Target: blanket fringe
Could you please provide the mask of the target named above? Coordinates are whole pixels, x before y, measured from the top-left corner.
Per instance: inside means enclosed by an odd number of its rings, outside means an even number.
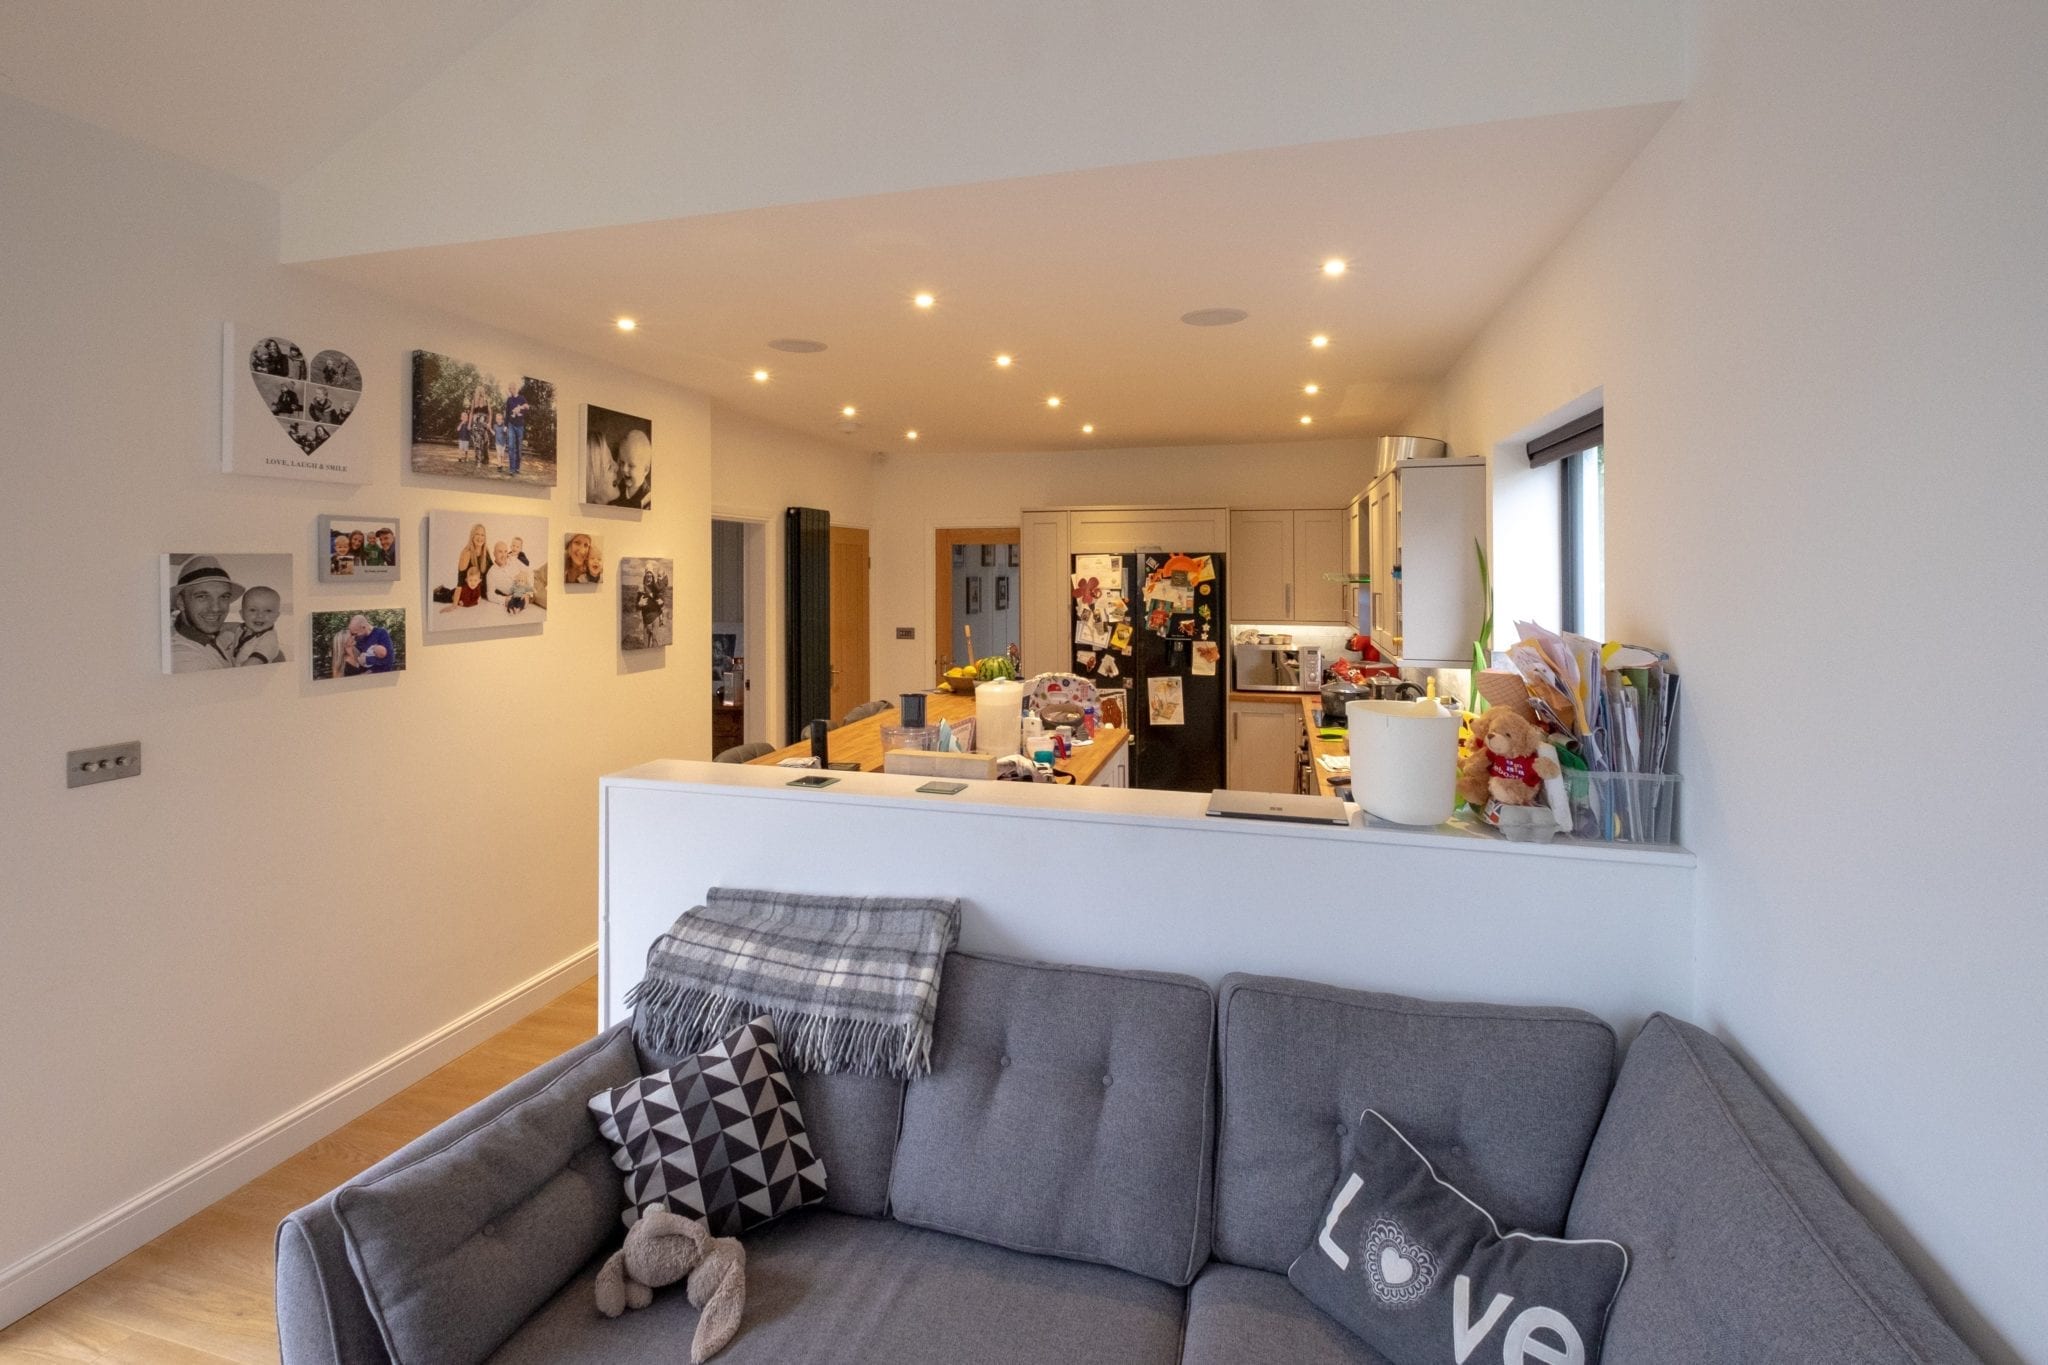
[[[646,1050],[677,1061],[705,1049],[733,1030],[765,1013],[775,1022],[782,1059],[789,1069],[802,1072],[847,1072],[907,1079],[930,1074],[930,1030],[917,1028],[913,1022],[888,1023],[789,1010],[674,982],[643,978],[626,995],[626,1003],[634,1009],[633,1033]]]

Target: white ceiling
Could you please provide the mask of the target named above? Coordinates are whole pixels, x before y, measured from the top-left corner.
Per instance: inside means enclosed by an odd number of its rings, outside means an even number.
[[[1004,451],[1262,441],[1382,434],[1407,414],[1503,301],[1625,167],[1670,112],[1668,103],[649,223],[335,259],[310,268],[581,351],[698,390],[757,418],[864,450]],[[1190,328],[1179,316],[1206,306],[1244,308],[1250,318],[1230,327]],[[764,343],[792,335],[828,343],[820,355],[781,355]],[[1352,262],[1345,277],[1326,280],[1317,267],[1333,254]],[[840,407],[857,406],[861,430],[842,435]],[[928,314],[909,301],[928,288],[939,300]],[[610,325],[622,313],[642,324],[629,336]],[[992,365],[998,351],[1018,357],[1007,372]],[[1309,349],[1314,332],[1333,338],[1326,351]],[[757,365],[773,373],[766,386],[750,380]]]
[[[0,91],[243,179],[279,189],[342,145],[388,107],[455,62],[533,0],[356,0],[327,5],[275,0],[0,0]]]

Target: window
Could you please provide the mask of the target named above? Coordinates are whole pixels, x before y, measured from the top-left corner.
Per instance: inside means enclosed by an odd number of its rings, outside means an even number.
[[[1555,465],[1559,470],[1561,628],[1566,630],[1604,639],[1605,625],[1604,482],[1603,410],[1596,410],[1528,443],[1527,450],[1532,469]]]

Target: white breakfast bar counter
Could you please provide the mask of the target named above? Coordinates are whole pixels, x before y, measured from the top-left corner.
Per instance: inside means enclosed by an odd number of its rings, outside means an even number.
[[[925,778],[850,772],[823,790],[790,788],[798,770],[664,759],[603,778],[600,787],[600,1016],[605,1027],[621,1017],[651,941],[717,884],[825,894],[953,896],[963,901],[962,948],[1066,962],[1189,973],[1213,983],[1229,971],[1257,972],[1449,1000],[1573,1005],[1603,1016],[1627,1038],[1650,1012],[1692,1010],[1694,860],[1688,851],[1567,841],[1519,846],[1477,830],[1368,827],[1354,808],[1350,828],[1207,818],[1205,794],[976,781],[956,797],[919,794]]]

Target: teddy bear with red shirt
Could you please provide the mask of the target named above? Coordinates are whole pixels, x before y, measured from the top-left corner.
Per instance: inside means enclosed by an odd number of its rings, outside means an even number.
[[[1527,806],[1542,804],[1542,781],[1559,777],[1562,769],[1552,753],[1546,752],[1547,736],[1534,722],[1510,707],[1493,707],[1471,722],[1475,746],[1461,761],[1457,790],[1462,799],[1477,809],[1490,800],[1506,805]]]

